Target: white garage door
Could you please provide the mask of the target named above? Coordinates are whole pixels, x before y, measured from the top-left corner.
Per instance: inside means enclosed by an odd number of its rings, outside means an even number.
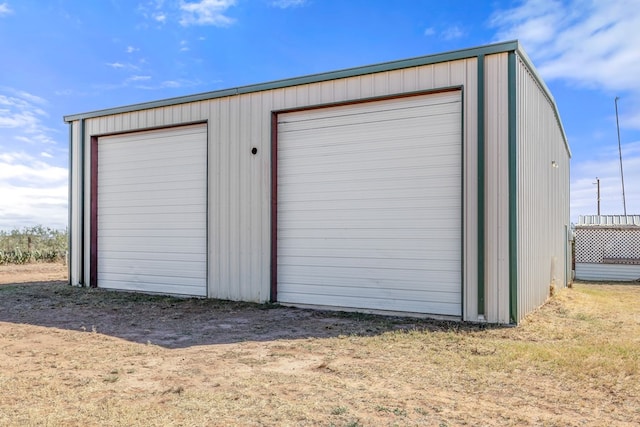
[[[281,114],[278,116],[277,213],[277,298],[280,302],[461,316],[461,290],[462,140],[461,93],[457,91]]]
[[[206,296],[207,268],[207,186],[207,131],[206,124],[98,138],[98,155],[97,274],[99,287],[174,294]]]

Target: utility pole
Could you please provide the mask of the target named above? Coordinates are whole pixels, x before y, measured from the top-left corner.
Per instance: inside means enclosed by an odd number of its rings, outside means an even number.
[[[620,97],[616,97],[615,100],[616,119],[617,129],[618,140],[619,152],[620,167],[622,187],[622,191],[623,205],[624,215],[627,216],[626,209],[626,205],[625,190],[624,181],[623,168],[622,157],[620,137],[620,133],[618,115],[618,107],[617,102]]]
[[[601,213],[600,206],[600,180],[597,176],[596,178],[596,182],[592,183],[597,185],[597,215],[600,216],[600,211]]]

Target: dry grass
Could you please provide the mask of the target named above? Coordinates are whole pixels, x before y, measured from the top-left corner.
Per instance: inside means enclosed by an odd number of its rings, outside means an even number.
[[[529,317],[518,328],[488,328],[418,321],[411,327],[396,327],[400,320],[365,316],[345,316],[354,331],[383,330],[375,333],[341,333],[336,336],[259,340],[170,348],[124,340],[95,332],[0,321],[0,425],[23,426],[75,425],[79,426],[184,425],[302,426],[509,425],[581,426],[586,425],[637,425],[640,420],[640,285],[577,284],[573,289],[559,290],[550,302]],[[1,292],[0,297],[25,298],[24,292]]]

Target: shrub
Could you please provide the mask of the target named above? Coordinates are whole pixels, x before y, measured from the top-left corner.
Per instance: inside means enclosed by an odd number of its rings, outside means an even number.
[[[49,228],[41,225],[31,227],[26,227],[22,229],[14,229],[10,231],[4,231],[0,230],[0,265],[5,264],[23,264],[33,262],[53,262],[64,260],[68,247],[68,234],[67,230],[62,231]]]

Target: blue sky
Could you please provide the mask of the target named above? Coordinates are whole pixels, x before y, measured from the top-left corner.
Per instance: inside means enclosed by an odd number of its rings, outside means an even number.
[[[579,214],[596,214],[596,175],[601,179],[602,214],[621,214],[623,210],[614,98],[620,96],[618,102],[625,182],[627,213],[640,215],[640,0],[564,0],[481,1],[271,0],[95,0],[0,0],[0,230],[41,224],[60,229],[67,225],[67,197],[68,129],[61,119],[64,115],[400,59],[519,39],[556,99],[573,154],[571,169],[571,217],[574,222]]]

